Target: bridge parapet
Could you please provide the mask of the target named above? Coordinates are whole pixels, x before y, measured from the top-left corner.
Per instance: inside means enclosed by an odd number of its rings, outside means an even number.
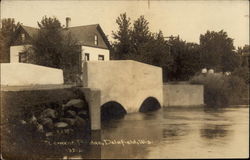
[[[162,107],[163,102],[163,98],[162,68],[130,60],[120,60],[118,61],[91,61],[85,62],[83,69],[83,84],[84,88],[95,88],[100,90],[101,94],[100,103],[101,105],[107,102],[111,101],[115,101],[121,104],[128,113],[135,112],[139,111],[139,109],[144,100],[149,97],[153,97],[158,100]]]

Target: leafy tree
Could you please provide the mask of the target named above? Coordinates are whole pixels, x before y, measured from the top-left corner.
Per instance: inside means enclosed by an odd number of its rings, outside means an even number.
[[[1,20],[2,25],[0,31],[0,43],[1,47],[0,58],[0,62],[10,62],[10,48],[11,42],[13,38],[15,35],[15,31],[19,25],[19,22],[16,24],[14,19],[12,18],[6,18],[8,19],[3,19]]]
[[[200,35],[200,47],[202,62],[202,67],[211,68],[216,70],[225,72],[228,71],[232,71],[238,64],[237,56],[235,56],[233,43],[233,39],[228,37],[227,33],[222,30],[218,32],[212,31],[207,31],[204,35]]]
[[[149,22],[143,17],[145,16],[141,16],[136,20],[134,21],[133,26],[131,38],[132,44],[132,52],[133,52],[138,55],[142,55],[145,50],[145,48],[149,42],[150,41],[154,40],[153,39],[152,33],[149,30]]]
[[[117,41],[114,44],[116,54],[118,59],[124,58],[130,51],[131,43],[131,30],[130,25],[131,25],[129,16],[128,18],[126,14],[127,13],[122,13],[124,14],[120,14],[120,15],[116,20],[117,25],[118,23],[118,31],[116,32],[112,32],[113,38]]]
[[[58,19],[54,18],[47,18],[46,16],[41,20],[40,24],[38,21],[38,25],[40,29],[36,37],[34,38],[33,43],[33,49],[35,54],[35,63],[41,65],[57,68],[62,68],[62,54],[63,40],[63,36],[61,32],[62,31],[62,27]]]
[[[250,50],[250,46],[248,45],[243,46],[245,47],[239,47],[237,51],[237,54],[240,58],[240,66],[234,69],[234,72],[233,70],[232,75],[238,76],[239,77],[243,79],[244,79],[245,83],[248,84],[250,83],[249,74],[250,76],[249,67],[249,62]]]
[[[0,63],[8,61],[7,60],[7,56],[6,58],[7,53],[5,45],[5,40],[1,32],[0,33]]]
[[[232,72],[235,68],[239,67],[241,62],[240,61],[240,55],[237,54],[237,52],[233,51],[229,52],[225,52],[221,57],[221,68],[223,72],[229,71]]]
[[[196,74],[200,69],[200,58],[199,45],[194,43],[186,43],[188,42],[182,40],[178,37],[176,38],[171,38],[169,41],[170,44],[172,44],[171,50],[171,54],[174,60],[173,64],[171,68],[170,73],[169,75],[171,80],[175,80],[179,81],[190,80],[188,79]]]
[[[157,33],[152,33],[149,28],[149,22],[143,17],[145,16],[141,16],[136,20],[135,20],[132,27],[130,27],[131,23],[130,22],[130,18],[124,13],[119,16],[116,21],[118,25],[118,32],[113,32],[113,36],[116,41],[113,46],[114,48],[114,53],[118,59],[129,59],[134,60],[153,65],[159,66],[163,68],[163,74],[166,78],[167,72],[166,72],[170,67],[172,62],[172,58],[169,52],[169,46],[165,40],[162,31],[160,31]]]
[[[56,17],[51,18],[51,17],[47,18],[46,15],[38,24],[40,29],[37,35],[33,38],[32,43],[32,47],[25,50],[30,53],[26,54],[29,55],[29,59],[32,59],[33,63],[40,65],[57,68],[63,69],[64,73],[64,77],[66,82],[71,81],[76,81],[76,77],[79,72],[79,68],[80,62],[79,64],[80,49],[78,45],[78,40],[74,39],[70,32],[67,32],[61,25],[60,21]]]
[[[250,45],[246,45],[243,47],[238,47],[237,54],[238,52],[238,56],[239,54],[241,58],[241,67],[249,67],[249,63],[250,49]]]

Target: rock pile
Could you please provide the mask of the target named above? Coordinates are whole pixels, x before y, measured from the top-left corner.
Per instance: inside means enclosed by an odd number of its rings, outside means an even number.
[[[86,102],[80,99],[71,99],[65,104],[63,104],[59,107],[55,107],[47,105],[46,109],[42,110],[39,114],[34,115],[34,114],[29,118],[25,121],[26,120],[21,120],[22,125],[31,125],[36,131],[41,133],[45,133],[46,136],[52,136],[54,131],[62,129],[70,128],[73,129],[83,129],[87,127],[89,122],[89,120],[88,107]]]

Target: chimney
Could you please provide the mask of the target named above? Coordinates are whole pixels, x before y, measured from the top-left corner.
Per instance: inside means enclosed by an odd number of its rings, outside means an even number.
[[[70,17],[66,17],[66,28],[69,28],[70,27],[71,19]]]

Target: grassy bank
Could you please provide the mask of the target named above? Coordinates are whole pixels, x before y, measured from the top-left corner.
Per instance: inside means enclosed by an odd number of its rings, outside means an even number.
[[[243,79],[237,76],[230,75],[228,76],[220,74],[202,74],[200,75],[194,76],[190,81],[191,84],[203,84],[204,86],[204,101],[208,106],[221,107],[226,107],[230,105],[235,105],[246,104],[246,103],[245,99],[248,98],[249,92],[248,94],[248,89],[249,87]]]

